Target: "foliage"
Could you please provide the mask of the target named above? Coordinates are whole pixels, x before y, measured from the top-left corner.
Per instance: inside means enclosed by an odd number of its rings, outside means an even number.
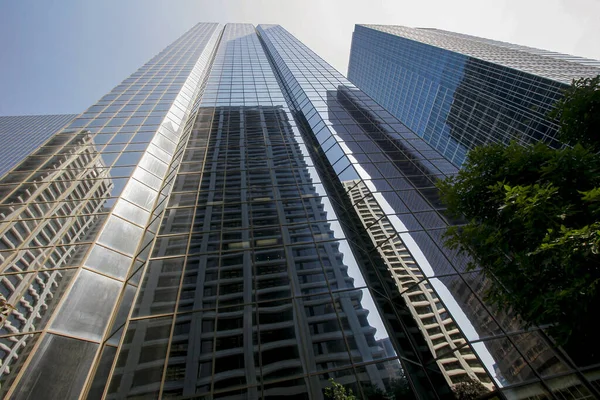
[[[469,381],[459,383],[453,386],[453,390],[456,400],[473,400],[477,399],[481,396],[489,393],[489,391],[480,381],[476,380],[467,380]]]
[[[330,378],[329,381],[331,385],[325,389],[325,394],[326,398],[333,400],[357,400],[356,396],[353,395],[353,391],[350,389],[346,389],[342,384],[335,382],[333,378]]]
[[[600,280],[600,157],[598,153],[600,77],[577,81],[566,93],[566,97],[558,103],[553,114],[560,122],[561,137],[573,146],[556,150],[539,143],[525,148],[513,142],[509,146],[489,145],[472,150],[460,172],[455,176],[438,183],[442,198],[451,214],[464,216],[468,222],[464,225],[451,227],[447,234],[447,244],[470,254],[474,262],[470,267],[481,266],[487,274],[496,277],[500,284],[491,285],[487,296],[492,302],[504,308],[515,308],[528,322],[542,325],[550,324],[549,332],[561,345],[586,336],[595,322],[588,316],[600,303],[598,284]]]
[[[364,398],[368,400],[374,400],[411,399],[415,397],[406,378],[401,378],[399,379],[391,379],[389,382],[389,389],[387,392],[377,386],[368,384],[363,384],[363,390]],[[327,399],[338,400],[356,400],[357,398],[351,389],[347,389],[343,385],[336,382],[330,378],[329,381],[331,385],[325,389],[325,395]]]
[[[392,397],[388,397],[387,393],[383,390],[377,386],[373,385],[370,385],[366,384],[368,385],[363,385],[363,390],[364,398],[368,400],[388,400],[392,399]]]
[[[407,379],[404,377],[402,377],[398,379],[390,379],[390,385],[389,398],[398,400],[403,399],[411,399],[415,397],[411,389]]]
[[[1,328],[8,317],[8,316],[15,308],[12,304],[8,303],[7,299],[0,292],[0,326]]]
[[[559,139],[564,142],[571,145],[579,143],[585,146],[593,148],[597,151],[600,149],[600,76],[592,78],[583,78],[574,81],[572,85],[565,91],[564,96],[557,104],[553,111],[550,113],[550,117],[556,119],[560,125],[559,134]]]

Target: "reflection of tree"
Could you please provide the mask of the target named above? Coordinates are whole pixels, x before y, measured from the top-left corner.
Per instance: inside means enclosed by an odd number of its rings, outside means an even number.
[[[474,380],[464,381],[453,386],[453,391],[457,400],[474,400],[485,394],[489,393],[485,386],[482,385],[481,382]]]
[[[391,400],[410,399],[414,398],[407,379],[404,377],[397,379],[392,379],[389,384],[389,389],[387,392],[377,387],[370,385],[362,388],[365,396],[364,398],[370,400]]]
[[[15,307],[7,301],[5,297],[0,292],[0,326],[3,325],[5,319],[11,311],[15,309]]]
[[[364,396],[366,399],[373,400],[386,400],[389,398],[386,393],[386,392],[380,388],[372,385],[368,385],[363,388]]]
[[[334,381],[332,377],[329,380],[331,386],[325,388],[325,395],[328,399],[335,400],[354,400],[357,398],[353,394],[352,389],[347,389],[341,384]]]
[[[363,399],[368,400],[390,400],[411,399],[415,398],[409,384],[407,378],[403,375],[402,377],[390,380],[388,385],[389,389],[385,391],[379,387],[369,383],[365,384],[362,384]],[[332,386],[326,387],[324,392],[327,399],[336,400],[353,400],[357,399],[352,390],[352,389],[345,387],[331,378],[329,381]]]
[[[388,394],[392,393],[394,399],[409,399],[414,398],[413,394],[407,379],[405,376],[398,379],[393,379],[390,383],[391,388]]]

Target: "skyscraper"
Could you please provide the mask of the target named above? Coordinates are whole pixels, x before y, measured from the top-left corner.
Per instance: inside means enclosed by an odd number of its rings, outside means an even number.
[[[67,285],[74,271],[71,267],[78,264],[89,246],[84,244],[90,239],[101,213],[106,211],[104,204],[113,187],[109,174],[97,152],[90,134],[79,135],[67,133],[56,136],[15,169],[8,177],[38,168],[39,172],[23,180],[29,182],[21,185],[6,198],[1,212],[0,233],[0,267],[2,271],[0,299],[1,304],[0,323],[3,333],[16,334],[1,346],[6,355],[0,367],[0,375],[9,375],[11,370],[18,369],[35,342],[34,336],[20,333],[37,331],[46,324]],[[49,152],[55,153],[52,157],[44,157]],[[5,178],[0,183],[7,183]]]
[[[19,163],[25,157],[30,153],[38,148],[54,134],[77,116],[74,114],[67,114],[63,115],[38,115],[16,116],[0,116],[0,152],[0,177],[2,176]]]
[[[515,140],[521,143],[540,141],[555,145],[556,125],[548,120],[546,115],[572,80],[600,75],[600,61],[592,60],[441,30],[379,25],[356,25],[353,37],[348,73],[348,78],[456,165],[461,165],[468,151],[478,145],[491,142],[504,143]]]
[[[435,179],[456,173],[456,167],[279,25],[198,24],[76,119],[0,182],[1,209],[23,208],[34,213],[32,227],[67,224],[62,211],[40,215],[38,209],[49,205],[91,204],[85,210],[68,213],[89,222],[68,262],[57,264],[52,256],[35,265],[29,259],[34,252],[68,248],[72,243],[51,243],[48,238],[19,242],[7,235],[0,251],[5,260],[28,261],[3,265],[2,282],[40,282],[21,279],[22,275],[60,271],[63,280],[52,292],[52,307],[33,324],[6,324],[31,304],[35,292],[27,287],[3,302],[5,314],[1,334],[1,394],[8,398],[107,398],[219,398],[223,399],[274,398],[322,399],[331,379],[349,388],[360,398],[449,398],[456,384],[478,380],[485,389],[514,398],[552,398],[566,391],[575,399],[595,396],[596,369],[583,370],[551,348],[543,332],[484,304],[482,289],[489,281],[478,270],[465,272],[467,259],[443,247],[442,233],[449,222],[434,186]],[[102,182],[103,191],[89,193],[97,202],[77,198],[37,200],[25,194],[38,189],[49,171],[72,171],[71,184],[86,184],[92,178],[62,166],[63,155],[77,152],[83,145],[96,163],[83,168]],[[21,224],[12,217],[5,218],[12,234]]]

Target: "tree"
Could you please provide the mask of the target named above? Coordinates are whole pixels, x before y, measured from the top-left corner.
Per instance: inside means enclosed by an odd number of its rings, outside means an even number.
[[[523,148],[514,142],[507,146],[494,144],[477,148],[470,152],[464,165],[457,175],[438,183],[442,198],[451,214],[465,216],[467,224],[451,227],[447,233],[447,244],[467,253],[475,260],[468,268],[481,267],[488,276],[494,276],[498,283],[491,285],[487,295],[489,301],[505,309],[513,308],[529,323],[549,326],[548,332],[561,344],[572,350],[581,358],[596,357],[589,350],[580,352],[593,340],[595,320],[589,317],[600,304],[600,192],[600,77],[575,81],[550,115],[559,123],[559,136],[563,142],[571,145],[555,150],[541,143]]]
[[[480,381],[471,379],[457,384],[452,387],[456,400],[476,400],[482,396],[490,393],[489,391]]]
[[[582,78],[578,80],[574,80],[572,85],[564,92],[564,96],[559,100],[554,109],[549,116],[559,122],[560,126],[558,134],[559,139],[565,143],[572,145],[579,143],[584,146],[592,148],[597,151],[600,150],[600,75],[593,78]]]
[[[333,400],[357,400],[357,398],[353,395],[353,391],[350,389],[346,389],[342,384],[338,383],[331,377],[329,380],[331,386],[325,388],[325,394],[326,398]]]
[[[395,379],[390,379],[390,398],[395,400],[408,399],[413,399],[414,395],[410,387],[408,380],[405,376]],[[403,373],[404,376],[404,370]]]
[[[387,392],[377,386],[371,384],[363,383],[362,388],[364,399],[371,400],[413,399],[414,397],[406,378],[402,378],[398,379],[391,379],[389,383],[390,388]],[[327,399],[336,400],[358,400],[351,389],[345,387],[331,378],[329,380],[331,386],[325,388],[324,394]]]

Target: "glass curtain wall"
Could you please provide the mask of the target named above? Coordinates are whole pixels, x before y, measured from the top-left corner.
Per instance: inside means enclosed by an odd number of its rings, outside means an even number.
[[[0,148],[0,178],[21,162],[27,155],[36,150],[48,140],[53,135],[66,125],[78,115],[66,114],[64,115],[37,115],[15,116],[0,116],[0,142],[2,145]]]
[[[191,130],[175,182],[127,327],[105,394],[108,399],[132,396],[174,398],[321,398],[330,378],[351,387],[363,399],[395,389],[411,391],[384,327],[339,222],[291,114],[253,26],[241,24],[227,24],[221,40]]]
[[[518,317],[492,308],[483,299],[491,279],[478,270],[466,271],[467,258],[444,248],[442,234],[451,221],[440,204],[434,182],[458,171],[452,163],[278,25],[198,24],[62,130],[0,181],[0,280],[4,297],[0,298],[0,393],[4,398],[93,399],[156,398],[274,398],[323,399],[331,379],[363,399],[451,398],[458,384],[479,382],[488,395],[512,398],[592,398],[597,395],[597,366],[579,366],[549,344],[542,329],[525,326]]]
[[[547,119],[547,114],[573,79],[600,75],[600,62],[438,30],[378,25],[356,25],[353,37],[348,73],[348,78],[456,165],[460,166],[464,162],[467,152],[475,146],[493,142],[507,144],[512,140],[525,144],[543,141],[552,145],[559,145],[555,138],[558,126]]]
[[[99,355],[109,321],[122,309],[128,310],[136,284],[124,282],[145,259],[146,255],[138,250],[155,235],[149,226],[152,208],[159,199],[159,192],[185,121],[191,110],[198,86],[220,33],[219,24],[198,24],[142,67],[55,135],[38,150],[17,166],[0,181],[0,206],[3,218],[0,228],[1,252],[2,314],[0,321],[0,396],[4,398],[77,398],[90,374],[90,368]]]
[[[444,247],[443,234],[447,226],[456,222],[447,217],[434,186],[435,181],[457,171],[449,161],[280,26],[259,24],[258,31],[270,56],[308,146],[314,153],[315,165],[324,177],[323,181],[352,244],[357,243],[357,255],[361,249],[369,264],[365,265],[367,283],[391,332],[408,373],[419,395],[445,397],[443,381],[454,384],[479,380],[484,386],[514,398],[551,398],[565,396],[588,399],[598,394],[595,387],[596,373],[593,366],[576,365],[565,355],[556,351],[539,328],[526,326],[517,316],[504,313],[485,303],[485,289],[494,277],[484,277],[480,270],[466,271],[468,259]],[[434,393],[427,393],[426,381],[433,383]]]

